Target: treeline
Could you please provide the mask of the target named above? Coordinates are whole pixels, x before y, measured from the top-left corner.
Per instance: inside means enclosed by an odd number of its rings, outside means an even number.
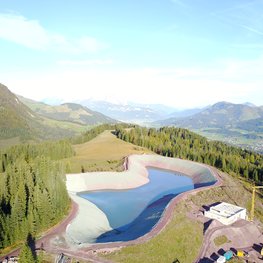
[[[18,146],[13,146],[4,151],[0,151],[0,173],[5,171],[7,164],[12,164],[18,159],[22,159],[26,160],[33,159],[40,156],[48,156],[52,160],[58,160],[72,156],[74,152],[69,141],[67,140],[64,140],[56,142],[47,142],[36,144],[22,144]]]
[[[199,162],[214,166],[225,172],[231,173],[232,172],[241,176],[259,183],[263,183],[263,156],[259,154],[246,150],[228,145],[224,143],[216,141],[209,141],[204,137],[198,135],[185,129],[180,128],[168,127],[157,129],[151,128],[149,129],[136,126],[135,128],[128,131],[121,128],[116,130],[117,137],[131,143],[145,147],[159,154],[164,156],[181,158]]]
[[[81,144],[89,141],[97,136],[106,130],[112,130],[114,131],[119,129],[123,129],[127,128],[134,127],[134,125],[123,123],[119,123],[121,124],[103,124],[89,130],[79,136],[72,138],[71,141],[74,144]]]
[[[34,236],[41,231],[50,227],[56,223],[67,213],[70,202],[65,185],[64,176],[65,172],[63,163],[58,160],[72,156],[74,153],[69,141],[61,141],[59,142],[48,142],[40,144],[20,145],[12,147],[4,151],[0,151],[0,248],[3,248],[26,239],[29,234]]]

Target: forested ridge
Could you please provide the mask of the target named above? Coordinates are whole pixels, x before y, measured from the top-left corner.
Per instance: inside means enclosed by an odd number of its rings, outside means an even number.
[[[60,141],[58,142],[49,142],[38,144],[31,144],[14,146],[6,150],[0,151],[0,245],[0,249],[17,243],[26,239],[29,234],[33,236],[58,222],[68,212],[70,201],[66,189],[64,179],[65,169],[63,163],[58,160],[72,156],[74,153],[71,145],[69,141]]]
[[[94,138],[106,130],[116,130],[123,129],[127,128],[134,127],[134,125],[124,123],[121,123],[117,124],[103,124],[93,128],[89,130],[78,136],[72,138],[71,141],[74,144],[79,144],[87,142]]]
[[[145,147],[161,155],[171,157],[177,157],[207,164],[218,168],[225,172],[234,173],[257,183],[263,183],[263,156],[253,152],[236,147],[230,146],[224,143],[217,141],[208,141],[206,138],[182,128],[164,127],[159,129],[149,128],[143,128],[136,126],[134,129],[126,130],[120,127],[116,131],[117,137],[125,141],[141,146]]]

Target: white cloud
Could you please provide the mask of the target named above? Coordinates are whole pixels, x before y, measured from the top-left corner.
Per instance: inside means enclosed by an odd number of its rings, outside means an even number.
[[[247,30],[258,35],[261,35],[262,37],[263,33],[263,32],[259,30],[256,28],[251,27],[246,25],[242,25],[240,26]]]
[[[56,33],[50,32],[43,27],[37,20],[30,20],[21,15],[11,14],[0,14],[0,38],[22,45],[28,48],[39,50],[52,50],[64,52],[77,53],[91,53],[96,52],[102,49],[107,48],[106,44],[99,41],[95,38],[88,36],[82,36],[78,38],[74,39],[70,39],[65,36]]]
[[[44,28],[42,28],[38,21],[34,20],[28,20],[24,17],[19,15],[5,14],[0,14],[0,37],[9,41],[15,42],[15,43],[23,45],[29,48],[38,49],[44,49],[48,46],[50,41],[50,37]]]

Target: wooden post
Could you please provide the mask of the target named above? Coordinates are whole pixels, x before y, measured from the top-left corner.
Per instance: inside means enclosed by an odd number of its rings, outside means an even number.
[[[255,193],[256,189],[254,185],[253,187],[252,194],[252,198],[251,211],[250,216],[250,220],[252,223],[254,219],[254,215],[255,203]]]

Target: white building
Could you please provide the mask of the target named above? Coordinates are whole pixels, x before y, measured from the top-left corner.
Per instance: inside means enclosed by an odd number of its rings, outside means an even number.
[[[209,218],[218,220],[219,221],[223,224],[225,225],[229,225],[235,222],[239,219],[243,219],[246,220],[246,209],[241,207],[236,206],[228,203],[223,202],[219,204],[211,207],[210,207],[209,211],[205,211],[204,215]]]

